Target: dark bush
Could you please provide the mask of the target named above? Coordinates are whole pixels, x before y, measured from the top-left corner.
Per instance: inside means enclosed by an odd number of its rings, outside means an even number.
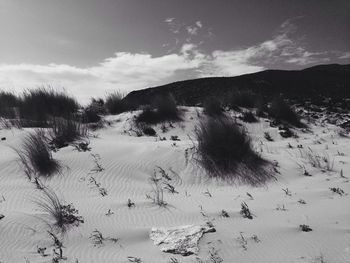
[[[72,117],[68,117],[67,119],[61,118],[55,118],[52,120],[50,134],[51,140],[50,144],[55,148],[61,148],[67,146],[71,143],[77,140],[87,137],[88,133],[87,126]]]
[[[141,123],[156,124],[160,122],[159,116],[157,114],[155,110],[154,110],[149,106],[145,106],[142,110],[140,114],[136,117],[136,121],[137,123]]]
[[[15,118],[15,108],[19,106],[20,104],[20,99],[14,94],[10,92],[0,91],[0,117],[9,118]]]
[[[20,113],[21,117],[27,120],[28,125],[31,125],[40,127],[44,127],[48,125],[48,120],[52,117],[66,117],[78,112],[79,106],[76,100],[68,95],[64,92],[57,91],[50,87],[47,88],[39,88],[34,90],[30,90],[23,93],[22,100],[20,107]]]
[[[119,114],[121,113],[129,110],[127,104],[123,99],[123,95],[119,92],[115,92],[108,95],[107,95],[106,99],[105,106],[107,110],[110,114]]]
[[[242,115],[242,120],[245,122],[251,123],[258,122],[258,120],[254,114],[252,113],[254,112],[248,111],[244,111]]]
[[[239,107],[252,108],[255,106],[257,98],[255,94],[252,91],[248,90],[236,90],[232,92],[229,97],[230,98],[229,105],[232,109],[236,109]]]
[[[45,135],[43,131],[38,130],[34,133],[32,133],[25,137],[24,141],[22,145],[22,149],[15,149],[20,158],[20,160],[24,166],[26,175],[30,178],[38,176],[42,176],[49,177],[55,173],[59,172],[61,168],[60,163],[53,158],[51,152],[47,143]]]
[[[264,132],[264,138],[269,141],[272,142],[273,140],[273,139],[269,133],[270,132]]]
[[[227,118],[210,118],[206,121],[200,123],[195,132],[198,145],[196,149],[197,159],[202,167],[213,177],[237,181],[254,185],[262,184],[268,179],[272,177],[262,166],[266,163],[252,148],[250,139],[245,130],[232,120]]]
[[[156,136],[157,133],[156,132],[152,127],[146,125],[143,127],[142,128],[143,135],[144,134],[148,136]]]
[[[267,115],[268,109],[267,104],[263,97],[259,96],[261,97],[258,97],[255,104],[256,110],[256,116],[261,117],[266,117]]]
[[[206,99],[204,103],[203,104],[204,113],[209,116],[213,117],[222,115],[223,113],[223,109],[221,103],[217,98],[214,97]]]
[[[170,95],[168,96],[160,97],[156,98],[152,106],[148,106],[144,107],[141,113],[135,119],[137,123],[141,123],[141,122],[149,124],[156,124],[167,121],[177,121],[181,120],[180,112],[177,107],[174,97]]]
[[[166,95],[168,96],[157,97],[155,100],[153,105],[155,109],[160,120],[165,121],[177,121],[181,119],[180,117],[180,113],[177,107],[177,105],[175,99],[172,95]]]
[[[279,127],[279,134],[282,136],[280,137],[286,138],[295,137],[295,135],[293,131],[287,126],[283,126]]]
[[[101,115],[105,114],[104,102],[103,99],[95,99],[93,98],[88,106],[84,108],[82,118],[83,116],[83,122],[86,123],[95,123],[100,121],[101,119]]]
[[[284,122],[288,123],[297,127],[303,127],[303,125],[300,120],[300,118],[294,110],[280,97],[275,97],[272,101],[270,106],[268,110],[270,116],[276,120],[278,122]]]

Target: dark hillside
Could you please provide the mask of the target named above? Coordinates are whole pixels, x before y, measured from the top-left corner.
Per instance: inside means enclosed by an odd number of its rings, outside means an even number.
[[[244,90],[250,90],[257,94],[270,98],[281,93],[287,98],[299,101],[311,100],[321,102],[324,97],[329,97],[336,101],[346,98],[350,98],[350,65],[345,65],[332,64],[328,65],[320,65],[305,69],[296,71],[276,70],[268,70],[260,72],[233,77],[216,77],[188,80],[176,82],[161,86],[131,92],[124,99],[133,101],[139,104],[147,104],[160,95],[171,93],[180,104],[189,105],[195,105],[202,102],[209,97],[226,97],[233,89]]]

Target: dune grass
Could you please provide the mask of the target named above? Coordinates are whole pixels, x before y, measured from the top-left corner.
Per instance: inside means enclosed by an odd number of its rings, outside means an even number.
[[[111,114],[119,114],[127,110],[126,104],[124,103],[123,98],[124,97],[122,93],[116,91],[107,95],[105,101],[105,107],[107,111]]]
[[[20,104],[20,99],[13,93],[4,91],[0,91],[0,117],[6,118],[10,119],[15,118],[15,108],[19,106]]]
[[[201,121],[196,129],[195,133],[198,144],[196,148],[196,158],[199,163],[207,172],[209,176],[230,181],[237,181],[253,185],[261,185],[269,179],[273,177],[263,166],[268,163],[263,159],[253,150],[250,139],[245,129],[241,127],[231,119],[227,118],[210,118],[204,121]]]
[[[20,160],[24,167],[26,175],[31,179],[34,175],[34,177],[40,176],[49,177],[56,173],[59,173],[61,169],[60,163],[52,157],[52,154],[47,142],[44,131],[40,130],[36,130],[35,132],[27,135],[24,139],[21,149],[15,149],[15,150],[19,156]]]
[[[82,123],[77,119],[72,116],[65,119],[63,118],[54,118],[51,123],[51,128],[49,132],[49,135],[51,139],[50,145],[51,144],[56,148],[61,148],[69,145],[69,144],[81,139],[88,137],[88,129],[86,125]]]
[[[42,190],[43,196],[39,199],[35,201],[40,210],[45,213],[48,217],[48,223],[52,229],[60,233],[65,233],[73,226],[77,226],[81,223],[85,223],[82,217],[78,215],[78,210],[76,210],[72,204],[65,204],[57,195],[52,189],[46,187]]]
[[[181,113],[177,106],[176,102],[173,96],[167,95],[168,96],[157,97],[154,101],[152,105],[149,105],[143,108],[142,112],[135,119],[136,123],[156,124],[161,123],[167,121],[181,121]]]
[[[275,97],[272,101],[270,106],[268,110],[269,115],[277,121],[280,122],[284,122],[292,125],[296,127],[304,127],[305,125],[301,122],[301,118],[298,115],[288,104],[285,100],[280,97]]]
[[[49,119],[53,117],[66,117],[71,115],[77,113],[79,106],[78,102],[72,97],[62,91],[58,91],[49,86],[47,87],[43,87],[32,90],[25,91],[21,97],[21,102],[19,107],[20,113],[21,118],[25,120],[25,125],[33,127],[47,127]]]
[[[206,115],[213,117],[217,116],[221,116],[223,114],[223,110],[221,101],[218,99],[214,97],[212,97],[207,99],[206,99],[203,104],[203,110]]]
[[[231,92],[232,93],[228,96],[229,100],[228,103],[231,109],[236,109],[239,107],[249,108],[253,108],[256,104],[257,98],[256,94],[254,93],[250,90],[235,90]]]
[[[242,117],[241,119],[245,122],[250,123],[254,123],[259,121],[257,117],[256,117],[252,111],[245,111],[242,113]]]
[[[82,122],[85,123],[96,123],[100,121],[101,121],[101,116],[106,113],[105,107],[104,103],[105,104],[104,100],[101,98],[97,98],[99,99],[92,98],[89,104],[85,107],[84,107],[82,115]]]

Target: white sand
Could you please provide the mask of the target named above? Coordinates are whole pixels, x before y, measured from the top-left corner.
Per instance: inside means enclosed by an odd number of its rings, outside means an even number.
[[[73,203],[85,220],[84,224],[70,230],[64,238],[64,254],[67,258],[66,262],[94,263],[101,262],[129,262],[127,256],[139,257],[144,262],[171,262],[169,258],[174,257],[180,262],[198,262],[195,255],[184,257],[161,252],[149,237],[151,227],[167,227],[194,224],[201,224],[210,219],[218,232],[205,234],[199,243],[200,250],[198,256],[204,262],[209,262],[209,250],[214,249],[225,262],[269,263],[274,262],[321,262],[320,255],[327,262],[350,262],[350,195],[341,196],[330,191],[329,187],[339,187],[350,194],[350,180],[340,177],[341,168],[345,177],[350,178],[350,140],[339,136],[334,126],[312,126],[312,132],[306,133],[298,132],[299,138],[282,139],[275,128],[271,128],[264,120],[247,126],[257,149],[262,149],[262,156],[269,160],[279,162],[281,174],[277,176],[277,181],[270,182],[264,187],[254,188],[249,186],[229,185],[208,180],[193,161],[186,164],[185,149],[193,145],[187,134],[193,135],[193,129],[198,119],[194,108],[189,108],[186,114],[186,120],[163,134],[158,125],[156,130],[161,137],[165,136],[168,140],[158,141],[153,137],[136,137],[123,133],[132,114],[128,113],[106,118],[114,122],[112,126],[98,131],[98,138],[91,138],[91,152],[78,152],[72,147],[65,147],[53,155],[67,167],[63,173],[43,182],[69,203]],[[52,253],[52,242],[47,234],[48,226],[40,219],[45,217],[34,202],[43,194],[25,176],[15,153],[9,146],[19,147],[22,138],[28,130],[0,130],[0,137],[7,137],[6,141],[0,141],[0,214],[6,215],[0,222],[0,263],[38,262],[50,262],[51,256],[43,257],[37,253],[37,247],[47,247],[48,254]],[[151,190],[148,178],[157,166],[161,166],[172,176],[174,171],[178,176],[174,185],[179,194],[165,193],[165,200],[169,205],[165,208],[156,207],[146,196]],[[296,144],[302,144],[304,148],[310,147],[318,153],[327,152],[334,161],[334,172],[324,172],[307,164],[305,166],[312,176],[307,178],[297,164],[303,162]],[[120,238],[116,244],[107,240],[103,246],[94,247],[89,237],[96,228],[106,237]],[[252,221],[242,217],[239,212],[242,200],[246,202],[255,216]],[[99,173],[91,173],[94,164],[91,153],[100,155],[100,162],[105,170]],[[103,198],[88,180],[92,175],[108,192]],[[269,131],[275,141],[269,143],[263,136],[264,131]],[[313,232],[301,232],[299,224],[308,224]],[[174,145],[168,138],[176,134],[181,140]],[[127,202],[129,198],[136,204],[136,208],[127,208]],[[225,219],[219,215],[223,208],[231,216]],[[241,231],[246,241],[245,250],[239,240]],[[291,196],[286,195],[282,189],[289,188]],[[251,193],[255,200],[249,198],[245,192]],[[253,235],[257,236],[260,242],[252,240]],[[300,199],[306,200],[306,204],[299,204]],[[276,210],[284,205],[286,211]],[[105,215],[110,208],[113,215]],[[289,141],[293,149],[286,148]],[[204,194],[208,189],[212,197]],[[337,151],[342,152],[344,156],[337,155]]]

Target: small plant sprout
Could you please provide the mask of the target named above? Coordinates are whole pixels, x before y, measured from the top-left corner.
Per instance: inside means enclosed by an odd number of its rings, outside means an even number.
[[[334,159],[331,159],[328,153],[326,152],[322,155],[319,154],[314,152],[309,146],[307,150],[300,150],[300,156],[306,160],[311,166],[319,169],[329,171],[333,171],[334,165]]]
[[[248,192],[246,193],[247,195],[250,199],[250,200],[254,200],[253,196],[249,193]]]
[[[243,235],[243,232],[240,232],[240,235],[237,239],[237,240],[241,247],[245,250],[247,250],[247,247],[248,243],[246,239]]]
[[[164,189],[173,194],[177,194],[180,192],[176,191],[174,186],[167,182],[163,182],[165,186]]]
[[[345,195],[345,193],[341,188],[337,187],[338,188],[334,187],[331,187],[330,190],[334,193],[339,194],[341,196]]]
[[[221,217],[228,218],[230,217],[227,211],[223,210],[222,210],[220,214]]]
[[[257,243],[261,242],[261,241],[258,237],[258,236],[254,234],[254,235],[251,236],[251,239]]]
[[[345,175],[344,177],[343,170],[342,168],[340,171],[340,177],[343,178],[347,178]]]
[[[35,187],[36,185],[37,189],[42,190],[44,189],[44,187],[39,178],[37,177],[35,177],[34,179]]]
[[[170,140],[175,141],[180,141],[179,137],[176,135],[172,135],[170,138]]]
[[[76,149],[78,152],[82,152],[91,151],[91,147],[89,147],[90,141],[85,141],[76,143],[73,144]]]
[[[91,169],[91,172],[94,173],[99,173],[103,171],[104,171],[104,169],[101,164],[100,162],[101,158],[99,154],[91,154],[91,155],[93,159],[93,161],[95,165],[93,169]]]
[[[284,203],[281,207],[281,205],[277,205],[277,206],[276,210],[281,211],[287,211],[287,208],[286,210]]]
[[[306,169],[304,166],[304,170],[303,175],[306,176],[312,176]]]
[[[43,257],[45,257],[49,255],[50,254],[46,254],[46,249],[48,248],[44,247],[37,247],[37,253]]]
[[[94,246],[103,246],[105,241],[111,241],[113,243],[117,243],[119,239],[118,238],[104,237],[101,232],[96,229],[95,229],[90,236],[90,238]]]
[[[241,208],[240,213],[244,218],[253,219],[253,216],[248,206],[245,202],[242,202],[241,204]]]
[[[339,151],[338,149],[337,151],[337,155],[340,156],[344,156],[345,154],[344,153]]]
[[[282,187],[282,189],[285,193],[287,196],[291,196],[292,195],[289,189],[288,188],[284,189]]]
[[[205,195],[209,197],[212,197],[212,195],[207,188],[207,191],[203,193]]]
[[[114,214],[115,213],[111,211],[111,210],[110,208],[106,214],[104,215],[109,216],[110,216]]]
[[[135,203],[130,200],[132,199],[128,199],[127,205],[129,209],[130,208],[135,207]]]
[[[306,201],[302,199],[300,199],[299,198],[298,203],[302,204],[306,204]]]
[[[209,260],[210,260],[209,262],[215,263],[219,263],[223,262],[223,259],[219,256],[218,251],[216,248],[212,247],[211,247],[209,251]]]
[[[142,263],[142,259],[140,258],[135,257],[131,256],[128,256],[127,258],[129,262],[138,263]]]
[[[273,140],[273,139],[269,133],[270,132],[264,132],[264,138],[268,141],[272,142]]]
[[[93,185],[93,187],[96,187],[100,195],[103,197],[108,195],[106,188],[102,187],[101,188],[101,183],[98,183],[94,177],[92,175],[89,179],[89,183]]]
[[[160,177],[156,171],[154,171],[154,173],[150,176],[149,181],[152,187],[152,189],[151,194],[147,194],[146,197],[147,199],[151,199],[153,203],[154,203],[161,207],[165,207],[167,204],[164,200],[164,183],[163,185],[164,179],[164,175],[161,171],[161,173]]]
[[[163,178],[168,181],[171,181],[172,179],[164,169],[159,166],[155,167],[158,169],[161,176]]]
[[[55,263],[59,262],[60,260],[64,260],[67,258],[63,257],[63,249],[64,247],[62,241],[60,241],[58,237],[52,232],[48,231],[49,236],[50,236],[54,243],[53,246],[54,246],[53,251],[54,257],[52,258],[52,262]]]
[[[313,263],[326,263],[326,261],[323,255],[321,253],[321,255],[314,258],[312,262]]]
[[[99,191],[100,195],[104,197],[105,196],[107,196],[107,190],[104,188],[99,188]]]
[[[300,230],[304,232],[309,232],[313,230],[308,226],[310,225],[303,224],[299,226]]]

